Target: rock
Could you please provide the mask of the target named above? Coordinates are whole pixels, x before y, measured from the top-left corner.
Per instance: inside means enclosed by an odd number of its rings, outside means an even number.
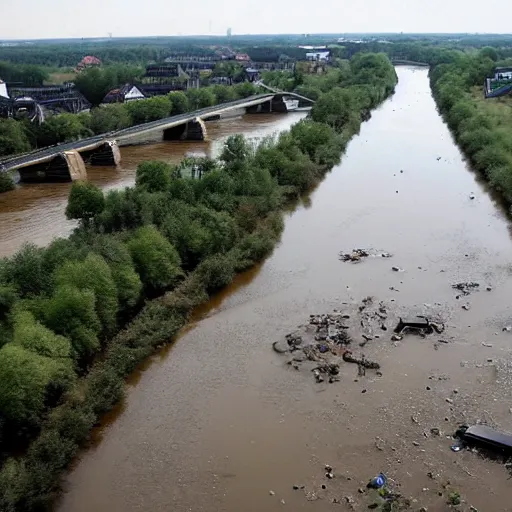
[[[490,292],[491,290],[492,292],[492,287],[491,286],[487,286],[486,290]]]
[[[329,464],[325,464],[324,468],[326,472],[330,472],[329,473],[333,471],[332,465],[331,467]]]
[[[284,503],[286,503],[284,499],[281,499],[281,504],[284,505],[286,504]]]
[[[468,303],[464,304],[460,307],[463,307],[461,308],[467,311],[471,310],[470,309],[470,305],[471,304]]]
[[[476,194],[472,193],[469,195],[469,199],[471,200],[475,199],[475,195]]]
[[[358,491],[358,493],[362,494],[366,491],[362,488],[359,488]]]
[[[512,330],[512,326],[505,326],[507,327],[503,327],[502,331],[505,332],[511,332]]]
[[[375,502],[373,503],[369,505],[368,504],[368,509],[372,509],[370,510],[377,509],[379,507],[379,503]]]
[[[392,334],[391,340],[394,341],[398,341],[402,340],[402,336],[401,336],[394,334],[393,336]]]
[[[324,491],[326,489],[326,485],[324,484],[322,484],[321,487]]]
[[[458,389],[454,389],[453,392],[454,394],[458,394],[459,390],[458,392]]]
[[[271,490],[269,491],[269,495],[274,496],[275,494],[275,492]]]
[[[350,496],[345,496],[344,499],[348,504],[354,504],[355,502],[354,498]]]
[[[367,392],[366,388],[365,390],[364,388],[361,392],[362,394],[363,392],[363,394]]]
[[[334,474],[331,472],[327,472],[325,476],[329,479],[333,479],[334,478]]]
[[[446,398],[445,401],[450,404],[453,404],[453,400],[449,398]]]
[[[431,388],[430,386],[426,386],[426,390],[428,391],[432,389]]]
[[[430,429],[431,434],[435,436],[440,436],[440,429],[435,427]]]
[[[416,441],[415,442],[414,440],[412,444],[417,447],[420,446],[420,443]]]
[[[293,490],[298,490],[301,488],[297,485],[293,485]]]
[[[404,270],[400,268],[401,267],[396,266],[392,266],[392,270],[396,272],[401,272]]]
[[[428,512],[428,511],[427,507],[421,507],[419,511],[420,512]]]

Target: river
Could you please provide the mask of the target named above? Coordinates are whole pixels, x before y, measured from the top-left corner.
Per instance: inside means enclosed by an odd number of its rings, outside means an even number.
[[[121,147],[121,164],[117,167],[99,167],[87,166],[88,179],[105,190],[129,186],[134,183],[137,165],[145,160],[156,159],[178,164],[187,153],[204,154],[213,157],[218,155],[226,138],[234,134],[241,133],[250,138],[258,139],[287,129],[301,118],[307,116],[303,110],[285,114],[260,114],[241,116],[219,121],[207,122],[208,140],[203,142],[162,142],[160,133],[150,137],[146,136],[133,139],[136,144]],[[9,192],[0,194],[0,210],[2,221],[0,225],[0,257],[11,255],[27,241],[40,245],[46,245],[54,238],[69,235],[76,225],[75,221],[67,220],[64,213],[71,183],[45,183],[43,184],[24,184]]]
[[[132,376],[126,398],[95,432],[93,445],[82,453],[67,478],[59,510],[68,512],[174,511],[270,512],[280,510],[365,510],[378,499],[364,487],[380,470],[386,473],[394,489],[413,500],[411,510],[443,511],[450,492],[460,492],[465,510],[471,505],[487,512],[510,511],[510,486],[504,465],[467,450],[453,453],[451,435],[460,423],[482,421],[510,431],[510,360],[512,333],[501,330],[511,319],[512,278],[510,224],[503,210],[469,169],[436,109],[430,93],[426,69],[399,67],[397,92],[378,109],[351,142],[342,161],[311,194],[308,200],[287,214],[281,242],[266,262],[240,277],[198,312],[196,320],[174,344],[154,356]],[[400,311],[434,311],[447,321],[443,336],[409,336],[392,344],[389,333],[369,342],[363,350],[368,358],[380,361],[382,376],[372,372],[358,377],[356,365],[345,364],[338,383],[316,383],[309,372],[297,371],[285,364],[286,358],[271,351],[271,343],[307,321],[310,314],[331,312],[335,308],[355,308],[368,294]],[[371,258],[358,264],[339,262],[338,251],[366,246],[393,253],[393,259]],[[460,281],[481,282],[480,290],[458,300],[451,284]],[[324,464],[334,467],[334,479],[326,479]],[[145,148],[133,148],[136,161]],[[403,268],[404,272],[392,272],[393,264]],[[450,343],[435,343],[441,337]]]

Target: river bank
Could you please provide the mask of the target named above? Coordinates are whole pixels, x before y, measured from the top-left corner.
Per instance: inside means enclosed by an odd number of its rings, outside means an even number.
[[[201,142],[163,142],[160,137],[142,138],[136,141],[140,144],[121,147],[121,164],[116,168],[87,166],[88,179],[105,191],[134,185],[137,165],[146,160],[159,160],[174,164],[178,163],[189,153],[217,157],[225,140],[231,135],[240,133],[249,138],[258,140],[266,136],[286,130],[308,114],[304,111],[297,111],[286,114],[269,114],[247,115],[227,120],[207,122],[209,140]],[[10,256],[28,241],[37,245],[46,245],[55,237],[68,236],[77,225],[76,221],[66,219],[64,211],[66,206],[71,183],[47,183],[43,184],[24,184],[12,191],[0,194],[0,212],[2,216],[0,227],[0,256]]]
[[[382,470],[404,496],[415,500],[410,509],[445,510],[449,493],[459,491],[464,502],[460,510],[469,510],[470,505],[487,512],[500,512],[508,508],[508,476],[504,466],[469,451],[451,452],[449,436],[461,422],[483,421],[506,431],[509,420],[510,369],[510,333],[501,330],[511,318],[507,298],[512,293],[509,222],[501,209],[467,167],[448,130],[435,110],[426,71],[400,66],[397,93],[377,110],[349,145],[344,159],[310,196],[310,201],[287,215],[282,240],[268,261],[248,276],[241,276],[203,309],[197,322],[178,341],[158,354],[134,376],[125,401],[96,431],[94,447],[83,453],[66,482],[66,491],[59,509],[66,512],[140,510],[211,511],[260,510],[331,510],[335,498],[343,509],[366,510],[376,497],[357,491]],[[311,375],[296,371],[271,349],[271,344],[307,321],[310,315],[358,305],[368,295],[393,303],[397,311],[434,312],[446,322],[446,344],[410,336],[391,344],[389,335],[365,344],[364,354],[381,365],[382,377],[370,373],[360,378],[354,365],[342,368],[341,383],[315,383]],[[337,254],[355,247],[369,247],[393,253],[393,259],[370,259],[358,264],[340,262]],[[450,285],[462,281],[478,281],[483,289],[460,301]],[[324,465],[333,465],[335,479],[326,479]],[[440,430],[441,436],[430,435],[432,427]],[[390,270],[397,264],[404,272]]]

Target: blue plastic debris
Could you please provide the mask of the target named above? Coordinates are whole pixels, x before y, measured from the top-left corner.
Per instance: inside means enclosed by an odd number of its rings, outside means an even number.
[[[453,452],[457,452],[461,451],[462,447],[459,445],[453,445],[450,447]]]
[[[387,478],[386,477],[383,473],[379,473],[376,477],[371,480],[370,481],[367,485],[367,488],[378,489],[379,489],[385,486],[387,482]]]

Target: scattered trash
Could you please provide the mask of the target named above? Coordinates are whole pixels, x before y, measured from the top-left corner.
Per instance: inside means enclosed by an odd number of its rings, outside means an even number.
[[[343,251],[339,253],[339,258],[341,261],[358,263],[362,261],[362,259],[366,258],[370,256],[386,258],[390,258],[394,255],[388,252],[384,252],[376,251],[372,249],[364,249],[356,248],[349,252],[343,252]]]
[[[440,161],[441,159],[440,155],[438,158],[437,156],[437,161]]]
[[[475,199],[475,195],[474,193],[470,193],[469,198],[470,200],[474,200]]]
[[[458,452],[462,450],[462,447],[461,446],[457,444],[458,445],[453,445],[450,447],[453,452]]]
[[[493,346],[493,345],[488,343],[482,342],[482,346],[490,348],[494,347]]]
[[[461,282],[452,285],[452,288],[458,290],[462,292],[462,295],[466,296],[468,295],[477,288],[479,288],[480,284],[476,282]]]
[[[512,330],[512,326],[505,326],[507,327],[503,327],[502,331],[505,332],[511,332]]]
[[[327,472],[325,476],[329,479],[333,479],[334,478],[334,474],[331,472]]]
[[[471,310],[470,309],[470,304],[468,303],[466,303],[461,306],[462,308],[463,309],[467,311]]]
[[[367,488],[378,489],[379,489],[385,486],[387,482],[387,478],[386,477],[383,473],[379,473],[377,476],[370,480],[368,484],[367,483]]]
[[[392,270],[396,272],[404,272],[404,270],[397,266],[392,266]]]

